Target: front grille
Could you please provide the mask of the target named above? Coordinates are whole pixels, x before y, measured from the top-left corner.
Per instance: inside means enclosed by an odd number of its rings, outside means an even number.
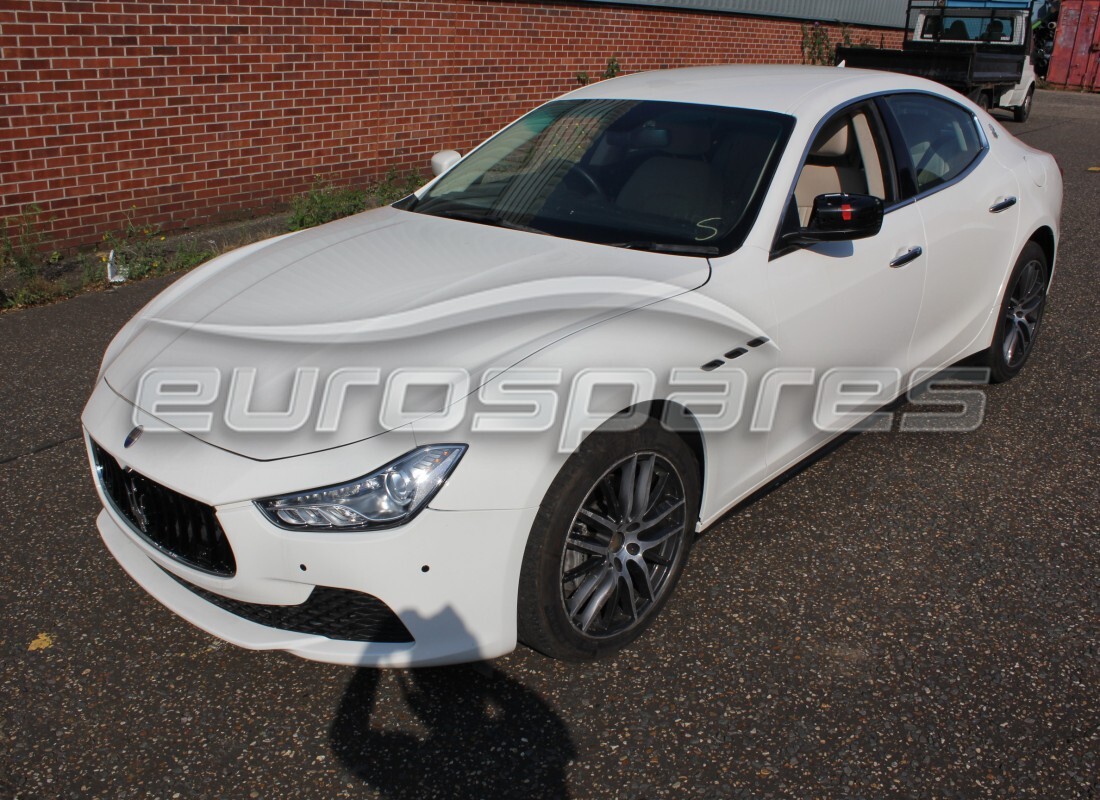
[[[235,559],[230,545],[213,508],[169,489],[136,472],[122,467],[118,461],[93,441],[91,447],[101,483],[115,510],[128,520],[132,529],[161,551],[192,568],[220,576],[233,576],[236,570]]]
[[[374,596],[345,589],[317,586],[304,603],[289,606],[269,605],[245,602],[225,597],[196,586],[171,573],[166,573],[204,600],[234,615],[261,625],[286,631],[323,636],[330,639],[360,642],[407,643],[415,641],[408,630],[393,611],[383,602]]]

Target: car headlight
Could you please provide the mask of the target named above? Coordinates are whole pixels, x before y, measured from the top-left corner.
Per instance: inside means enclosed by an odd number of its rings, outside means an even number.
[[[359,479],[340,485],[255,501],[259,509],[278,527],[293,530],[333,530],[356,531],[396,526],[409,521],[430,501],[457,464],[467,447],[459,443],[421,447]]]

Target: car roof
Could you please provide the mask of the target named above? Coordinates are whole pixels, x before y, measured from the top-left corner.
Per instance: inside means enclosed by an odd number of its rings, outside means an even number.
[[[723,65],[651,71],[627,75],[585,86],[568,94],[570,98],[654,100],[696,103],[772,111],[796,116],[820,114],[855,98],[890,91],[926,91],[959,100],[960,96],[938,84],[916,77],[870,70],[831,67],[776,65]]]

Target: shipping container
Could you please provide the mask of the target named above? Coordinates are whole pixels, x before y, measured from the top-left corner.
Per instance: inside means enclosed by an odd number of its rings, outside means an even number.
[[[1062,0],[1059,13],[1055,44],[1047,76],[1048,82],[1060,86],[1084,88],[1093,91],[1100,91],[1100,0]]]

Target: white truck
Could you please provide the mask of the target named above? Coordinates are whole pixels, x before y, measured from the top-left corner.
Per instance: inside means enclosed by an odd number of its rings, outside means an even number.
[[[907,7],[907,35],[901,50],[857,47],[837,47],[837,62],[847,66],[898,72],[925,77],[953,88],[985,108],[1000,108],[1012,111],[1016,122],[1024,122],[1030,116],[1036,81],[1032,57],[1032,0],[909,0]]]

